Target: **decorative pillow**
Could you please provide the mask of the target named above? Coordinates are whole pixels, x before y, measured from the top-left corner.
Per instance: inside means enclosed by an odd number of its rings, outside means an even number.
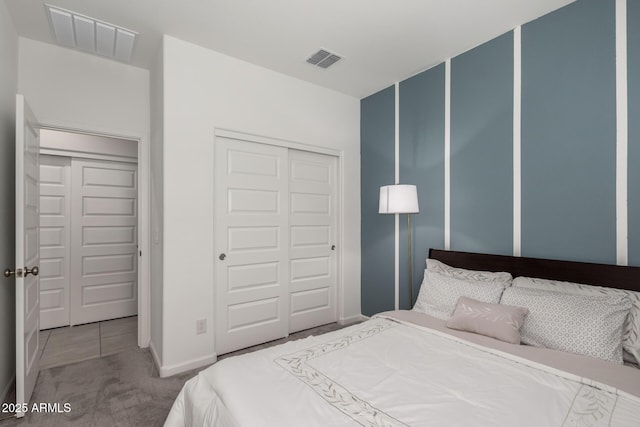
[[[504,287],[502,282],[491,283],[472,280],[464,280],[454,277],[444,275],[433,271],[425,270],[424,278],[422,284],[414,310],[445,320],[449,319],[459,298],[465,296],[484,302],[495,303],[499,303]]]
[[[636,364],[640,364],[640,292],[602,287],[576,283],[525,277],[518,277],[513,281],[513,286],[547,290],[577,295],[593,295],[600,296],[604,295],[621,296],[626,296],[631,301],[632,306],[624,324],[622,339],[623,350],[624,350],[623,356],[624,360]]]
[[[511,274],[507,272],[494,272],[470,270],[453,267],[434,259],[426,259],[427,270],[464,280],[471,280],[485,282],[499,282],[504,283],[504,287],[510,286],[513,278]]]
[[[501,303],[529,308],[529,312],[521,329],[521,343],[539,347],[544,347],[598,358],[616,363],[622,364],[622,339],[623,324],[631,306],[629,299],[624,296],[608,296],[574,295],[543,290],[520,287],[510,287],[505,290],[501,299]]]
[[[498,304],[485,303],[477,300],[465,297],[460,297],[457,303],[453,314],[447,323],[447,327],[451,328],[480,334],[495,338],[499,340],[515,344],[520,344],[520,329],[524,322],[525,316],[530,312],[527,308]]]

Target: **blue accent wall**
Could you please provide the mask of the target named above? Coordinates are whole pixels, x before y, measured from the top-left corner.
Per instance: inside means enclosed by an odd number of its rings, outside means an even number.
[[[512,254],[513,242],[513,33],[510,32],[452,59],[451,66],[451,250],[503,254]]]
[[[640,266],[640,1],[634,0],[629,0],[627,4],[627,23],[628,37],[627,41],[628,55],[628,120],[629,124],[628,141],[628,225],[629,265]]]
[[[395,227],[394,215],[378,215],[379,195],[379,187],[394,183],[395,173],[395,87],[390,87],[361,100],[361,284],[361,305],[362,313],[369,316],[379,312],[394,309],[395,281],[394,267],[395,251],[394,239]]]
[[[412,215],[413,289],[413,301],[415,301],[422,279],[429,248],[444,248],[444,128],[445,70],[444,63],[400,83],[399,105],[400,111],[400,182],[417,186],[420,213]],[[400,289],[399,300],[401,309],[410,309],[407,245],[407,226],[406,215],[400,215]]]
[[[528,256],[615,264],[616,258],[616,123],[615,0],[578,0],[521,27],[521,255]],[[451,249],[513,255],[513,101],[514,35],[511,31],[451,59],[451,126],[450,191]],[[412,216],[414,301],[423,276],[424,262],[429,247],[444,248],[444,223],[445,67],[444,62],[399,83],[400,183],[418,185],[420,213]],[[393,183],[395,158],[394,147],[394,90],[393,86],[362,100],[362,305],[365,315],[394,308],[394,231],[393,216],[377,215],[378,186]],[[640,266],[640,0],[627,0],[628,119],[628,264]],[[400,308],[409,308],[406,214],[400,217]]]
[[[615,198],[616,154],[615,41],[615,2],[611,0],[581,0],[522,27],[522,255],[527,256],[610,263],[616,261],[616,203]]]

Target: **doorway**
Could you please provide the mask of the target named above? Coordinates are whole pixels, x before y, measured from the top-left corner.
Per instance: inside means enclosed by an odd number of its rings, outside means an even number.
[[[43,129],[40,134],[40,339],[42,368],[62,365],[105,355],[101,348],[126,349],[137,343],[138,287],[138,143],[131,140]]]
[[[150,171],[150,149],[146,135],[117,135],[104,133],[100,135],[85,130],[46,125],[36,119],[23,96],[16,95],[15,195],[15,259],[12,266],[6,268],[4,274],[9,279],[15,278],[15,331],[16,335],[15,358],[15,388],[7,386],[7,398],[14,389],[12,401],[29,402],[38,375],[42,345],[39,332],[40,328],[39,258],[39,154],[59,154],[40,151],[40,133],[47,130],[67,132],[78,136],[88,135],[129,139],[135,143],[130,145],[138,153],[139,181],[137,202],[135,208],[138,213],[137,234],[137,273],[138,291],[137,346],[145,347],[149,346],[150,326],[150,282],[150,263],[147,254],[150,246],[149,219]],[[88,158],[107,160],[123,160],[119,157],[109,158],[71,144],[72,148],[66,151],[85,151]],[[24,412],[18,409],[16,417],[24,417]],[[65,147],[57,147],[63,152]]]

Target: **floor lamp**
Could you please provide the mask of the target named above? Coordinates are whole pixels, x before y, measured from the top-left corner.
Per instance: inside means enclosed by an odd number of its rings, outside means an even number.
[[[380,189],[379,208],[379,214],[400,214],[407,213],[408,254],[409,281],[410,299],[410,309],[413,304],[412,277],[412,258],[411,235],[411,213],[419,213],[419,207],[417,193],[417,189],[415,185],[401,185],[397,184],[395,185],[382,186]]]

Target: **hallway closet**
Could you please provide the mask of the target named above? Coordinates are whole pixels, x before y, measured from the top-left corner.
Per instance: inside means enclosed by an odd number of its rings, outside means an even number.
[[[137,315],[137,230],[138,226],[137,211],[138,188],[137,181],[137,142],[55,131],[43,130],[41,134],[40,185],[40,330]]]

